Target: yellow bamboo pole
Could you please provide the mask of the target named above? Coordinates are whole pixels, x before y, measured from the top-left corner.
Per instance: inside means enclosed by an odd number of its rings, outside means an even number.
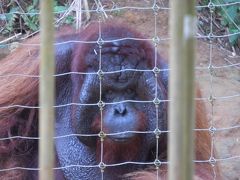
[[[169,92],[171,101],[169,107],[169,125],[170,131],[168,147],[168,158],[170,163],[169,172],[169,180],[188,180],[193,179],[193,174],[194,166],[193,162],[194,154],[194,137],[193,133],[195,112],[194,111],[194,73],[195,43],[194,36],[196,31],[195,4],[195,0],[171,0],[170,29],[171,42],[170,47],[170,85]]]
[[[40,32],[40,39],[41,43],[40,54],[40,87],[39,91],[40,97],[39,96],[40,102],[39,132],[40,139],[39,144],[39,166],[40,170],[39,177],[40,180],[54,180],[53,166],[54,168],[54,142],[53,138],[54,134],[54,129],[55,113],[53,107],[55,103],[55,80],[53,76],[55,71],[54,50],[53,44],[54,40],[53,14],[53,0],[40,0],[40,23],[41,27]]]

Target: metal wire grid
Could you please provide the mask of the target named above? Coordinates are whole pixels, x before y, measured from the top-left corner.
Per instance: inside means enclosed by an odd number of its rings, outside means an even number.
[[[128,6],[120,7],[115,3],[113,3],[112,8],[104,8],[101,3],[102,2],[98,0],[94,2],[96,2],[97,8],[95,9],[88,9],[90,10],[81,9],[82,14],[83,13],[87,12],[92,13],[96,13],[101,12],[105,15],[107,14],[105,13],[110,13],[125,10],[134,10],[147,11],[151,11],[155,9],[153,8],[157,8],[159,10],[170,10],[172,9],[163,5],[160,6],[156,5],[156,7],[153,1],[153,6],[142,6],[144,7],[136,6]],[[208,8],[212,8],[213,9],[217,7],[237,6],[240,5],[240,2],[233,2],[221,4],[220,1],[218,4],[214,4],[211,0],[208,5],[200,5],[196,6],[196,9]],[[41,13],[39,12],[10,12],[8,13],[0,13],[0,16],[11,15],[9,14],[27,15],[38,15]],[[239,32],[231,33],[229,33],[225,35],[217,35],[211,34],[211,37],[214,38],[220,38],[232,36],[240,34],[240,30]],[[78,0],[73,0],[69,8],[70,9],[73,11],[77,11],[71,6],[74,6],[75,1],[77,1]],[[63,10],[65,11],[61,11],[53,12],[56,14],[60,14],[67,13],[68,10]],[[200,36],[196,36],[196,38],[209,38],[209,35],[204,36],[202,35]],[[74,42],[78,42],[85,43],[82,41],[72,41]],[[31,46],[36,45],[38,46],[38,44],[30,44]],[[60,21],[58,20],[54,23],[58,23]],[[32,35],[38,32],[40,31],[38,31],[33,33],[32,34]],[[28,44],[20,43],[23,45],[27,45]],[[165,38],[165,40],[169,40],[169,38]],[[90,43],[92,42],[87,41],[89,42],[84,42],[86,43]],[[0,42],[0,46],[1,48],[1,44]],[[59,19],[62,20],[62,18]],[[94,42],[91,43],[95,43],[96,42]],[[8,45],[6,44],[5,44],[3,45]]]
[[[163,164],[167,164],[170,162],[161,162],[158,158],[158,148],[159,135],[163,133],[168,133],[171,131],[160,131],[158,127],[158,107],[159,103],[167,102],[171,101],[168,99],[162,100],[158,99],[157,80],[158,73],[162,71],[171,71],[171,69],[159,69],[157,66],[157,47],[160,42],[171,40],[168,38],[162,38],[157,36],[157,15],[160,10],[171,10],[169,7],[159,6],[156,0],[153,0],[153,5],[150,7],[136,7],[132,6],[118,7],[115,3],[111,9],[104,9],[99,0],[97,0],[97,9],[89,10],[89,12],[94,12],[99,13],[99,36],[97,41],[68,41],[60,43],[55,43],[55,45],[71,43],[85,43],[98,44],[99,50],[99,71],[94,73],[78,72],[74,72],[60,73],[53,76],[58,77],[73,74],[85,75],[87,74],[98,75],[100,83],[100,88],[99,95],[100,98],[98,103],[91,104],[75,103],[64,104],[53,106],[56,108],[71,106],[98,106],[99,108],[101,120],[101,131],[97,134],[70,134],[62,136],[55,136],[54,139],[64,138],[72,136],[99,137],[101,140],[101,160],[100,164],[90,165],[79,164],[53,168],[56,169],[61,169],[75,167],[100,168],[102,175],[102,179],[104,179],[104,169],[107,167],[119,166],[127,164],[144,165],[154,165],[158,169]],[[103,44],[109,42],[126,41],[124,40],[146,41],[150,41],[154,44],[155,54],[155,58],[154,60],[155,64],[153,69],[146,70],[134,69],[125,69],[117,71],[103,72],[102,69],[102,64],[101,49]],[[147,101],[126,100],[117,102],[106,103],[102,101],[102,77],[107,74],[112,74],[120,72],[130,72],[128,71],[137,72],[153,72],[155,75],[155,96],[153,100]],[[213,81],[214,76],[213,71],[216,69],[224,69],[232,67],[240,68],[240,63],[232,63],[226,59],[229,63],[229,65],[215,66],[212,61],[213,56],[212,53],[214,47],[213,40],[215,38],[229,37],[240,33],[240,31],[236,33],[223,35],[213,35],[213,11],[215,7],[223,7],[227,6],[240,5],[240,2],[236,2],[224,4],[215,4],[210,0],[209,0],[209,4],[204,6],[196,6],[196,9],[201,8],[208,8],[210,12],[210,33],[207,35],[198,35],[195,37],[199,39],[204,38],[209,38],[209,63],[208,67],[195,67],[196,70],[207,70],[210,75],[209,84],[210,82],[209,97],[195,98],[196,101],[208,101],[211,106],[211,114],[210,127],[207,129],[194,129],[194,131],[209,131],[211,135],[211,154],[209,159],[203,160],[194,160],[195,163],[209,163],[212,165],[212,169],[214,176],[214,180],[216,177],[216,173],[215,166],[216,162],[227,161],[235,159],[240,159],[240,155],[223,158],[218,158],[214,157],[214,141],[216,132],[227,131],[234,129],[240,129],[240,124],[235,126],[219,128],[214,127],[213,116],[214,118],[214,102],[230,100],[240,97],[240,93],[227,96],[214,96]],[[105,164],[103,161],[103,155],[104,137],[111,135],[123,134],[128,132],[139,134],[156,134],[156,158],[154,162],[127,162],[112,164]],[[112,105],[126,102],[137,103],[147,103],[155,105],[156,117],[156,129],[153,131],[127,131],[116,133],[104,134],[102,125],[103,119],[102,113],[105,105]],[[102,16],[109,12],[120,11],[122,10],[140,10],[144,11],[148,10],[153,12],[154,20],[154,36],[152,39],[130,38],[129,37],[107,41],[101,38],[101,28]],[[0,74],[0,78],[9,77],[20,77],[39,78],[39,75],[23,74],[13,74]],[[15,139],[21,139],[38,140],[40,137],[13,136],[11,137],[0,138],[0,141]],[[34,171],[38,171],[40,169],[38,168],[13,167],[15,168],[0,169],[0,172],[13,170],[17,169]],[[29,106],[18,104],[11,105],[3,106],[1,108],[14,108],[18,107],[27,108],[41,108],[38,106]],[[18,43],[23,46],[41,46],[38,44]],[[18,12],[14,14],[34,15],[40,13],[24,13]],[[9,44],[2,44],[1,46],[11,45]],[[60,12],[53,12],[56,13],[65,13],[62,11]],[[8,15],[12,13],[4,13]],[[84,13],[86,10],[82,10]]]

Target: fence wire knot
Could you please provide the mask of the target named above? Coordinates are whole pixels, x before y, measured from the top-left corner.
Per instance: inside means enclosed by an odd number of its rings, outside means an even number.
[[[213,2],[209,2],[208,7],[210,9],[210,13],[213,13],[215,9],[215,4]]]
[[[114,11],[120,12],[120,10],[118,8],[118,4],[113,2],[112,9],[111,7],[111,12]]]
[[[216,128],[212,126],[209,128],[209,132],[212,134],[214,134],[216,132]]]
[[[154,98],[153,102],[155,105],[159,105],[161,101],[160,100],[159,98]]]
[[[100,36],[97,41],[97,43],[100,49],[101,49],[103,44],[104,44],[104,41]]]
[[[105,136],[106,138],[106,133],[104,131],[100,131],[98,135],[99,136],[101,141],[104,141]]]
[[[212,43],[214,36],[212,32],[210,32],[207,37],[209,39],[210,43]]]
[[[156,167],[157,170],[161,165],[163,163],[158,159],[157,158],[154,162],[154,164]]]
[[[212,166],[215,166],[216,162],[216,159],[214,157],[210,157],[209,162]]]
[[[155,75],[156,76],[158,76],[156,75],[160,73],[160,69],[158,67],[154,67],[153,70],[152,70]]]
[[[102,80],[102,79],[104,75],[103,71],[102,70],[98,70],[97,74],[100,80]]]
[[[154,15],[157,15],[160,8],[157,4],[158,3],[154,3],[153,7],[152,8],[152,9],[154,13]]]
[[[210,64],[208,68],[209,70],[210,75],[213,76],[214,74],[214,69],[212,64]]]
[[[96,9],[96,11],[98,14],[102,14],[103,12],[103,8],[98,5]]]
[[[98,165],[101,170],[101,172],[104,172],[104,170],[106,167],[105,163],[101,162],[100,161],[99,165]]]
[[[105,103],[103,101],[99,101],[98,104],[98,108],[99,106],[100,110],[103,110],[104,106],[105,108]]]
[[[212,106],[214,103],[215,98],[211,95],[210,95],[208,99],[208,100]]]
[[[154,36],[152,39],[153,42],[155,47],[160,44],[160,38],[158,36]]]
[[[154,135],[155,134],[157,139],[158,139],[161,133],[161,130],[158,128],[157,127],[154,131]]]

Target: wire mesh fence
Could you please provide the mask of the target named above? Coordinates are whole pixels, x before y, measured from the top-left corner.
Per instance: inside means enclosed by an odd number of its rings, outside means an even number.
[[[151,165],[161,169],[161,165],[168,164],[169,161],[159,161],[159,135],[171,133],[167,130],[160,130],[158,122],[159,104],[169,102],[169,99],[159,99],[159,93],[157,88],[158,78],[160,73],[171,71],[171,68],[158,68],[157,52],[162,51],[161,48],[166,49],[168,42],[171,38],[167,33],[168,29],[166,26],[164,31],[160,31],[162,24],[158,21],[166,21],[166,19],[162,19],[171,9],[162,1],[144,1],[143,3],[135,2],[117,3],[113,1],[104,5],[105,2],[95,1],[93,7],[89,9],[82,8],[79,14],[89,12],[98,24],[99,31],[97,40],[93,41],[83,40],[78,41],[74,40],[59,42],[53,44],[57,47],[61,45],[72,44],[94,44],[98,49],[97,55],[99,62],[97,72],[70,72],[58,73],[54,75],[56,78],[65,77],[71,75],[81,75],[85,76],[90,75],[99,77],[99,101],[95,103],[81,103],[75,102],[56,104],[54,108],[63,108],[77,106],[85,106],[98,107],[100,114],[100,121],[103,122],[103,114],[104,106],[113,105],[124,103],[142,103],[148,105],[153,105],[155,108],[156,129],[145,131],[125,131],[114,133],[106,133],[102,134],[103,130],[102,123],[100,133],[90,134],[83,134],[71,133],[64,135],[56,135],[54,139],[62,139],[72,137],[96,137],[101,139],[101,145],[100,162],[97,164],[69,164],[65,166],[57,166],[53,169],[65,169],[77,167],[84,168],[100,168],[102,175],[102,179],[104,179],[104,169],[108,167],[122,166],[127,164],[140,165]],[[207,131],[211,136],[211,146],[209,159],[194,160],[195,163],[209,163],[212,165],[213,179],[217,178],[215,166],[216,163],[223,163],[235,160],[239,162],[240,157],[239,142],[235,144],[237,147],[234,153],[226,156],[216,156],[215,150],[218,133],[239,130],[240,126],[239,117],[235,116],[236,120],[234,125],[220,126],[216,123],[216,105],[223,103],[228,103],[234,101],[239,103],[240,93],[238,90],[228,94],[215,93],[216,75],[217,71],[235,71],[239,74],[240,58],[237,54],[233,56],[231,52],[223,48],[219,52],[223,54],[221,61],[215,58],[215,49],[221,49],[214,41],[218,38],[226,38],[240,34],[240,31],[233,33],[229,33],[220,35],[213,32],[213,24],[214,8],[218,7],[222,8],[228,6],[239,6],[240,2],[232,2],[225,4],[215,4],[210,0],[205,6],[196,6],[196,10],[201,9],[206,9],[210,15],[210,25],[208,34],[197,33],[195,38],[200,39],[207,40],[208,50],[204,55],[205,59],[205,63],[196,63],[195,70],[197,74],[208,74],[208,93],[203,93],[204,97],[196,97],[195,101],[202,101],[206,103],[209,111],[209,128],[203,129],[194,129],[194,131]],[[152,133],[156,138],[155,160],[150,162],[141,162],[129,161],[111,164],[106,164],[103,157],[104,141],[105,137],[122,134],[133,133],[146,135]],[[127,72],[150,72],[155,74],[155,92],[152,100],[141,100],[127,99],[114,102],[103,102],[102,96],[103,92],[102,83],[102,77],[118,73],[124,73]],[[149,42],[153,45],[155,54],[154,59],[154,66],[150,69],[141,69],[127,68],[119,70],[109,71],[104,71],[102,63],[102,45],[106,43],[122,42],[127,40]],[[126,37],[118,39],[105,40],[102,36],[102,24],[106,20],[117,14],[118,18],[123,16],[123,19],[129,18],[128,22],[133,21],[135,24],[134,18],[139,19],[136,14],[132,15],[127,13],[134,11],[142,15],[146,14],[152,24],[151,30],[146,29],[146,27],[138,28],[146,33],[146,38],[132,37]],[[41,76],[37,74],[13,72],[0,73],[0,78],[7,78],[14,81],[23,78],[37,79]],[[17,104],[5,104],[0,106],[0,110],[14,108],[40,109],[39,105]],[[37,136],[11,136],[6,136],[0,137],[0,141],[9,141],[22,139],[27,140],[40,140]],[[66,13],[73,11],[80,11],[74,7],[78,1],[73,1],[68,10],[54,13],[62,15],[55,23],[60,23]],[[38,171],[40,168],[33,168],[16,166],[9,168],[1,168],[0,172],[4,172],[18,169],[21,170]],[[25,48],[27,52],[29,47],[39,48],[39,43],[18,42],[18,46]],[[39,12],[32,13],[26,12],[15,12],[15,14],[20,14],[28,16],[33,15],[38,15]],[[4,40],[0,42],[0,47],[11,46],[12,43]],[[78,15],[77,20],[79,27],[79,18],[82,17]],[[7,15],[12,13],[5,13],[0,15]],[[240,175],[236,171],[235,176]],[[166,55],[168,53],[162,52]]]

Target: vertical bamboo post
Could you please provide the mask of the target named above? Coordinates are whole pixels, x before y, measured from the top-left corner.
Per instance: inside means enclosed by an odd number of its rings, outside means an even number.
[[[40,95],[39,100],[40,98],[40,103],[39,132],[40,139],[39,146],[39,166],[40,170],[39,177],[40,180],[53,180],[54,178],[53,172],[54,162],[54,144],[53,140],[54,132],[54,126],[55,114],[53,106],[55,105],[55,80],[53,76],[55,71],[54,50],[53,44],[54,40],[53,14],[53,0],[40,0],[40,23],[41,27],[40,34],[40,40],[41,44],[40,51],[40,90],[39,88]]]
[[[171,0],[170,29],[171,42],[170,47],[170,85],[169,92],[171,101],[169,107],[169,125],[170,131],[168,147],[168,158],[170,163],[169,172],[169,180],[188,180],[193,179],[193,174],[194,166],[193,162],[194,154],[194,142],[193,132],[195,115],[194,108],[194,97],[195,93],[194,86],[194,70],[195,48],[195,42],[194,38],[196,31],[195,4],[195,0]]]

